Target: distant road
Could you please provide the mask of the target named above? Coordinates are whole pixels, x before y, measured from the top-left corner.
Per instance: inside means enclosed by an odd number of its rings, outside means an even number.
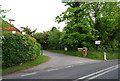
[[[51,81],[50,79],[60,79],[65,81],[65,79],[70,79],[66,81],[77,81],[81,80],[81,81],[85,80],[83,81],[88,81],[90,79],[115,79],[113,80],[112,81],[116,80],[114,81],[118,81],[119,77],[118,72],[120,65],[118,65],[118,60],[104,61],[93,61],[89,60],[89,62],[81,61],[82,62],[78,61],[78,63],[71,64],[57,67],[47,69],[39,71],[35,71],[27,73],[27,72],[23,74],[18,75],[14,75],[4,76],[3,79],[17,79],[17,80],[18,81],[18,79],[23,79],[23,80],[24,81],[24,79],[49,79]],[[62,62],[67,61],[65,60],[63,61],[62,59]],[[55,56],[57,56],[56,53]],[[7,80],[2,80],[5,81]],[[47,80],[42,80],[45,81]],[[70,60],[69,62],[71,62]],[[53,55],[54,57],[54,54]],[[59,65],[59,62],[58,63]]]

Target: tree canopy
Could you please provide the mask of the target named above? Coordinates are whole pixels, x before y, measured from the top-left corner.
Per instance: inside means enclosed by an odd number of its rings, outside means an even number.
[[[120,28],[118,24],[120,23],[118,21],[119,17],[119,13],[118,13],[120,8],[118,6],[119,2],[89,2],[91,3],[83,2],[67,2],[65,6],[69,6],[67,10],[66,11],[61,13],[60,15],[56,17],[56,20],[59,24],[61,22],[65,22],[66,24],[65,28],[64,29],[64,33],[61,38],[62,44],[66,46],[67,47],[74,49],[78,47],[82,47],[84,46],[89,47],[94,46],[94,41],[96,40],[100,40],[102,43],[102,45],[113,46],[112,44],[119,41],[116,39],[118,35],[117,35],[119,32],[119,28]]]

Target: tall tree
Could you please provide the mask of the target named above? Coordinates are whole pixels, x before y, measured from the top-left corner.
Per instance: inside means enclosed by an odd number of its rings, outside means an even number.
[[[49,45],[49,49],[53,49],[57,50],[61,48],[60,39],[59,41],[61,34],[61,32],[55,27],[53,27],[49,33],[48,41]]]
[[[92,32],[96,33],[96,31],[92,26],[91,28],[91,23],[87,20],[90,20],[90,13],[87,8],[86,5],[88,4],[84,2],[70,2],[65,4],[67,5],[65,6],[69,6],[67,10],[58,16],[56,17],[56,21],[59,23],[65,21],[67,25],[65,26],[64,30],[65,32],[61,39],[62,42],[63,40],[63,45],[64,45],[70,49],[72,49],[72,50],[77,48],[78,47],[88,46],[89,47],[91,46],[90,42],[89,42],[90,40],[91,42],[96,39],[97,35],[96,34],[92,34]],[[88,40],[89,38],[89,40],[88,42]]]
[[[94,27],[97,31],[98,29],[99,35],[99,40],[102,40],[104,43],[105,39],[109,38],[107,39],[110,39],[112,35],[113,36],[113,34],[112,33],[114,30],[115,29],[119,28],[117,27],[118,21],[117,23],[118,11],[119,9],[117,5],[118,5],[118,2],[107,2],[105,3],[91,3],[92,7],[91,5],[91,9],[93,10],[93,15],[95,16],[93,16],[95,19]],[[113,38],[112,36],[112,40]]]
[[[116,2],[108,2],[102,3],[104,2],[99,3],[99,2],[97,3],[93,3],[89,4],[91,5],[91,8],[89,8],[93,10],[93,16],[95,20],[94,24],[93,24],[95,29],[98,30],[98,33],[97,33],[99,36],[98,40],[101,40],[102,45],[104,45],[108,48],[112,47],[114,49],[119,45],[118,42],[118,40],[116,40],[116,37],[119,32],[119,24],[118,26],[119,22],[118,23],[119,14],[120,7],[118,7],[118,4],[120,3]]]
[[[58,23],[65,21],[67,25],[66,25],[64,29],[65,33],[63,37],[62,35],[62,41],[64,41],[65,39],[64,45],[69,46],[73,48],[83,46],[91,47],[91,44],[94,44],[94,41],[97,40],[101,40],[102,42],[102,44],[110,44],[108,40],[113,41],[116,36],[115,37],[117,30],[118,32],[118,22],[117,22],[119,6],[118,8],[118,2],[92,2],[88,3],[84,2],[70,2],[66,3],[66,6],[69,6],[67,10],[55,18]],[[76,37],[78,38],[75,38]]]

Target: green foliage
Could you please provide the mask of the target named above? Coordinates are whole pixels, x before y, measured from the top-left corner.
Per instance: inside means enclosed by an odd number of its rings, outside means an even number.
[[[88,50],[88,48],[86,47],[81,48],[84,50]]]
[[[6,21],[2,19],[2,28],[14,27],[12,26],[14,25],[12,25]]]
[[[62,35],[60,40],[62,44],[64,47],[68,47],[68,50],[73,50],[71,49],[76,50],[76,48],[79,42],[80,36],[80,34],[76,32],[77,33],[66,34],[66,33]]]
[[[104,52],[91,51],[91,50],[88,51],[88,55],[86,56],[85,56],[80,52],[64,51],[62,50],[49,50],[52,52],[63,54],[67,55],[80,57],[92,59],[97,60],[104,60]],[[120,59],[119,55],[118,57],[119,52],[107,52],[107,60]]]
[[[84,47],[84,46],[89,48],[94,47],[95,47],[94,42],[96,40],[100,40],[101,42],[102,47],[105,49],[109,49],[114,50],[120,47],[120,39],[119,41],[120,35],[120,22],[119,24],[120,16],[120,7],[118,7],[119,2],[93,2],[89,3],[83,2],[67,2],[65,6],[69,6],[67,10],[58,16],[56,18],[56,22],[60,23],[61,22],[65,21],[66,25],[64,29],[64,32],[60,39],[62,44],[66,47],[71,48],[72,51],[78,47]]]
[[[120,41],[115,40],[109,43],[112,43],[110,44],[110,48],[112,48],[112,51],[117,50],[118,50],[119,42]]]
[[[40,43],[44,50],[45,49],[58,49],[56,50],[61,49],[63,48],[60,42],[60,38],[62,33],[55,27],[54,27],[50,30],[52,31],[48,31],[41,33],[36,33],[32,36],[39,42],[37,43]]]
[[[2,51],[2,59],[3,63],[2,61],[3,68],[5,68],[17,65],[21,63],[23,63],[34,60],[35,59],[39,56],[40,56],[40,48],[41,48],[40,44],[37,43],[35,39],[30,36],[26,35],[17,34],[7,33],[2,34],[5,36],[5,40],[3,40]]]
[[[9,12],[11,10],[1,9],[0,10],[0,18],[5,18],[6,17],[5,13]]]
[[[4,20],[6,17],[6,15],[5,14],[11,10],[4,10],[6,9],[1,10],[0,8],[0,34],[1,36],[3,32],[1,31],[7,30],[3,28],[13,27],[13,25]]]
[[[92,25],[91,27],[91,22],[93,21],[92,18],[90,20],[90,13],[88,9],[87,10],[87,5],[89,5],[84,2],[79,2],[81,3],[75,2],[77,3],[73,3],[69,2],[71,3],[66,3],[67,6],[71,6],[69,7],[68,8],[68,9],[59,16],[56,17],[56,21],[59,23],[65,21],[67,25],[65,26],[64,31],[65,32],[61,37],[61,41],[64,46],[69,48],[71,50],[76,50],[76,48],[85,46],[90,47],[92,46],[94,40],[95,41],[97,39],[98,35],[96,34],[97,30],[94,29]]]
[[[20,27],[24,30],[22,31],[31,36],[33,36],[37,29],[36,29],[32,31],[29,27],[28,29],[28,25],[27,27]]]
[[[3,69],[2,70],[2,75],[3,75],[15,72],[20,70],[25,69],[38,65],[47,61],[48,61],[49,57],[47,56],[41,56],[37,58],[33,61],[28,62],[15,66]]]
[[[48,45],[48,43],[49,31],[45,31],[47,32],[40,33],[36,33],[32,36],[38,41],[36,42],[40,43],[43,48],[43,49],[47,49]]]
[[[57,49],[55,50],[61,49],[60,39],[61,33],[59,30],[58,31],[56,27],[53,27],[51,31],[49,32],[48,43],[49,43],[48,48],[51,49]]]
[[[95,27],[95,29],[97,29],[99,33],[98,32],[99,36],[99,40],[101,40],[103,44],[105,43],[106,44],[110,43],[107,41],[114,41],[114,40],[116,36],[118,31],[119,31],[118,28],[118,19],[117,19],[119,15],[118,11],[119,11],[120,8],[117,6],[119,4],[116,2],[110,3],[107,2],[103,4],[102,2],[101,5],[98,4],[96,5],[100,6],[98,10],[99,11],[94,11],[97,12],[95,13],[100,12],[98,16],[96,16]],[[93,8],[94,10],[96,9],[94,8]]]

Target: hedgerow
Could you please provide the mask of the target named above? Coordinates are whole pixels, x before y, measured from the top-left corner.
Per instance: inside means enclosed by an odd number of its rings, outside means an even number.
[[[38,44],[34,38],[28,35],[16,34],[8,33],[4,33],[5,40],[3,40],[2,49],[2,66],[3,68],[7,68],[13,66],[23,63],[34,60],[35,59],[39,56],[40,56],[40,48],[41,48],[40,44]]]

